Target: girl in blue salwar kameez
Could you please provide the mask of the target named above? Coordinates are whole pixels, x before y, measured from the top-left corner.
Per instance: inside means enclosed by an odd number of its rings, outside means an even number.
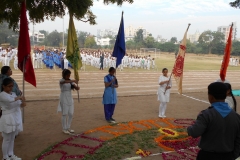
[[[118,83],[116,77],[114,75],[116,71],[114,67],[111,67],[109,70],[109,74],[104,77],[105,91],[104,89],[103,100],[102,102],[104,106],[105,119],[110,123],[116,123],[112,116],[113,116],[115,108],[115,106],[117,103],[117,93],[116,88],[118,88]]]

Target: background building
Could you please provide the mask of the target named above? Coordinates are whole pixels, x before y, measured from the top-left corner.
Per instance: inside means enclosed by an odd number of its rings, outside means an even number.
[[[196,34],[189,34],[187,35],[187,39],[190,40],[191,43],[196,43],[198,40],[200,36],[201,35],[199,31],[198,30],[194,33]]]
[[[161,34],[160,36],[159,34],[155,40],[160,43],[164,43],[167,42],[167,39],[162,38]]]
[[[35,31],[34,34],[34,42],[39,43],[44,41],[45,37],[45,35],[37,31]],[[32,41],[33,37],[33,32],[29,31],[29,35]]]
[[[96,44],[102,46],[109,46],[110,44],[110,40],[112,39],[108,38],[101,38],[95,37]]]
[[[225,36],[225,41],[223,42],[226,42],[228,38],[230,29],[230,27],[231,23],[229,26],[219,26],[217,30],[217,31],[222,32]],[[233,25],[233,30],[232,35],[233,35],[232,39],[235,40],[236,38],[237,33],[237,29],[236,22],[234,22]]]
[[[106,29],[102,30],[98,29],[97,32],[97,37],[100,38],[105,38],[110,36],[115,37],[117,35],[117,31],[113,29]]]
[[[149,36],[149,32],[147,32],[147,30],[140,26],[141,27],[135,28],[133,26],[129,26],[125,28],[125,39],[126,41],[131,40],[133,40],[134,36],[135,37],[137,30],[138,32],[141,28],[143,31],[143,38],[145,38]]]

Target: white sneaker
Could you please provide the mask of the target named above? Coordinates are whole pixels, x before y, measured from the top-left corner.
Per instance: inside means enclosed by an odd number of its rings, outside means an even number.
[[[67,131],[71,133],[74,133],[74,130],[68,129]]]
[[[115,124],[117,122],[112,120],[111,119],[111,123]]]
[[[12,160],[10,158],[6,158],[6,159],[3,158],[2,160]]]
[[[11,155],[13,156],[9,157],[9,160],[23,160],[15,155]]]
[[[71,133],[67,130],[63,130],[63,133],[65,134],[69,134]]]

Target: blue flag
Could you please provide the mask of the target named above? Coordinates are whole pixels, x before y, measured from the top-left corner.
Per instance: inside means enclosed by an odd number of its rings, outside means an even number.
[[[116,69],[122,62],[122,60],[125,55],[126,51],[125,42],[124,25],[123,17],[123,13],[122,12],[122,16],[120,25],[118,33],[115,44],[112,56],[117,58],[116,65]]]

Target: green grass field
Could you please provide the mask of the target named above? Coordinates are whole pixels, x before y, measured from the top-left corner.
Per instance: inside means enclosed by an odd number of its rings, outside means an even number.
[[[195,71],[202,70],[209,70],[207,71],[214,70],[220,70],[221,64],[222,56],[205,56],[201,55],[199,56],[191,54],[186,54],[184,70],[187,71],[197,70]],[[157,65],[159,69],[166,67],[168,68],[172,68],[174,64],[175,60],[175,59],[174,55],[170,55],[162,54],[161,57],[156,60],[156,65]],[[239,70],[240,68],[239,66],[229,66],[228,70]]]
[[[186,71],[213,71],[220,70],[221,65],[221,61],[223,56],[209,55],[200,55],[190,54],[186,54],[185,60],[185,64],[184,69]],[[158,68],[153,71],[161,71],[162,68],[167,68],[170,70],[172,69],[175,62],[175,58],[174,54],[161,54],[155,61],[157,67]],[[148,70],[140,69],[136,69],[124,68],[124,72],[143,71],[148,72]],[[233,71],[240,70],[240,66],[229,66],[228,69]],[[99,69],[90,66],[86,66],[86,71],[95,71]],[[154,55],[150,55],[153,57],[154,57]]]

